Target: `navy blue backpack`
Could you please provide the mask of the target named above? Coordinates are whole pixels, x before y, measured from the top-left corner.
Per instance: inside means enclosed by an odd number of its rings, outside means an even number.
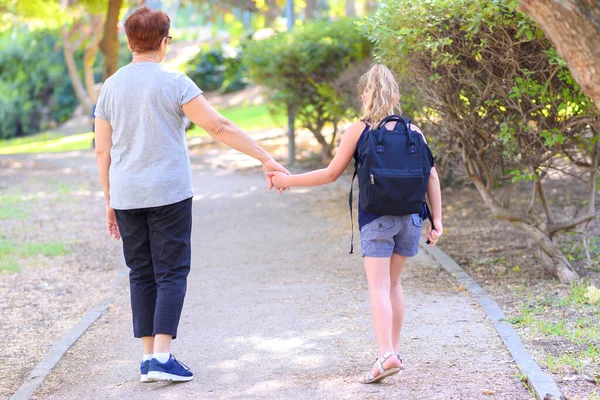
[[[434,163],[433,155],[420,133],[410,129],[410,121],[396,115],[390,115],[368,130],[361,139],[355,155],[355,169],[352,182],[358,175],[360,204],[362,210],[376,214],[401,216],[419,213],[424,219],[429,218],[433,227],[433,222],[425,198],[431,169]],[[390,122],[396,122],[394,129],[389,131],[385,125]],[[350,193],[350,210],[352,219],[352,187]]]

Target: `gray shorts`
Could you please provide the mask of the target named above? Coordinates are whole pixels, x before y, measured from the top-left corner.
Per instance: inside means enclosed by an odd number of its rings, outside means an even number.
[[[411,257],[416,255],[418,252],[421,229],[423,225],[423,219],[417,214],[402,216],[382,216],[363,226],[360,231],[361,244],[363,257],[391,257],[393,253],[403,256]]]

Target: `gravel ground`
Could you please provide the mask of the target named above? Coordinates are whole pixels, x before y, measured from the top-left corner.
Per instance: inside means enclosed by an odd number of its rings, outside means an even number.
[[[562,284],[541,267],[536,256],[536,247],[527,236],[507,222],[495,219],[483,203],[475,189],[465,187],[460,189],[448,188],[443,191],[446,240],[441,245],[442,249],[469,273],[499,304],[522,338],[527,349],[546,372],[553,377],[565,396],[570,400],[598,399],[600,395],[600,307],[596,304],[586,304],[585,299],[577,301],[573,299],[576,289]],[[551,200],[566,215],[570,215],[569,203],[563,194],[575,192],[580,186],[564,181],[553,188]],[[584,268],[580,260],[574,263],[582,277],[586,277],[588,283],[600,288],[600,268],[595,271]],[[596,237],[600,236],[600,220],[595,220],[590,227]]]
[[[213,151],[194,159],[193,171],[196,196],[194,206],[193,265],[178,339],[173,352],[196,372],[196,380],[186,384],[139,384],[140,343],[131,337],[131,321],[127,285],[123,285],[113,305],[65,356],[34,397],[38,399],[99,399],[194,398],[239,399],[243,398],[350,399],[400,398],[417,399],[530,399],[530,395],[518,379],[517,369],[483,312],[455,281],[422,254],[409,262],[404,279],[407,302],[407,313],[401,348],[407,368],[401,374],[378,385],[359,385],[356,378],[371,366],[376,350],[369,313],[367,288],[360,255],[348,256],[350,225],[346,202],[347,192],[339,186],[293,190],[280,196],[264,191],[264,178],[255,170],[232,172],[230,166],[244,164],[233,152]],[[96,241],[105,241],[103,232],[88,221],[89,237]],[[114,255],[114,245],[107,245],[107,253]],[[92,215],[102,221],[102,215]]]
[[[54,343],[61,337],[94,305],[101,299],[114,280],[116,270],[120,267],[120,245],[109,240],[105,234],[103,201],[98,192],[99,188],[94,178],[71,169],[35,162],[32,156],[21,161],[3,156],[0,160],[0,243],[12,242],[16,249],[10,256],[21,272],[0,272],[0,332],[3,361],[0,371],[0,398],[8,398],[17,388]],[[59,255],[47,256],[33,253],[22,255],[22,247],[34,245],[48,246],[57,245],[66,248]]]

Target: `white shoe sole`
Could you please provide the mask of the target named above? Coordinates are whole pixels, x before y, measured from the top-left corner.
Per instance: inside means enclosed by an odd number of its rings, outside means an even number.
[[[153,382],[153,380],[150,380],[146,374],[142,374],[140,378],[140,381],[143,383]]]
[[[147,381],[168,381],[181,382],[193,380],[194,376],[187,377],[170,374],[165,372],[155,371],[150,371],[147,376]]]

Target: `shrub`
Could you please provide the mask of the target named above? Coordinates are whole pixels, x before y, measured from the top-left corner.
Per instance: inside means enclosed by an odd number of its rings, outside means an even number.
[[[233,48],[229,46],[219,46],[201,52],[193,59],[188,64],[187,75],[204,91],[218,90],[222,93],[227,93],[243,89],[247,86],[248,82],[246,75],[247,69],[242,62],[241,53],[241,48]]]
[[[353,20],[346,19],[333,22],[323,21],[308,23],[291,32],[283,32],[264,40],[249,43],[244,56],[250,70],[251,80],[270,89],[270,102],[273,108],[287,109],[294,113],[302,126],[310,130],[321,145],[324,154],[330,155],[335,140],[338,122],[356,115],[356,106],[348,98],[357,97],[356,81],[354,86],[342,83],[346,71],[354,64],[364,65],[364,61],[370,57],[371,44],[356,30]],[[328,143],[321,131],[328,125],[334,126],[334,135]]]
[[[5,33],[0,36],[0,46],[2,50],[0,54],[0,138],[8,138],[16,136],[21,136],[38,131],[52,120],[62,122],[70,116],[77,103],[64,63],[62,53],[57,47],[56,34],[47,31],[23,32]]]
[[[518,2],[514,0],[386,0],[372,17],[365,21],[363,29],[376,46],[376,57],[394,68],[403,81],[417,87],[424,111],[436,125],[431,127],[444,155],[459,160],[465,173],[477,188],[483,200],[497,218],[507,220],[528,233],[539,247],[542,263],[563,282],[570,282],[578,276],[556,244],[556,235],[588,222],[595,214],[594,197],[596,176],[600,154],[600,137],[597,129],[598,113],[591,101],[578,87],[566,67],[542,32],[529,17],[517,11]],[[586,173],[577,175],[588,178],[588,203],[583,211],[563,219],[552,211],[544,190],[549,175],[558,171],[568,172],[576,165],[586,168]],[[531,189],[530,201],[524,206],[511,203],[511,195],[520,181]]]

